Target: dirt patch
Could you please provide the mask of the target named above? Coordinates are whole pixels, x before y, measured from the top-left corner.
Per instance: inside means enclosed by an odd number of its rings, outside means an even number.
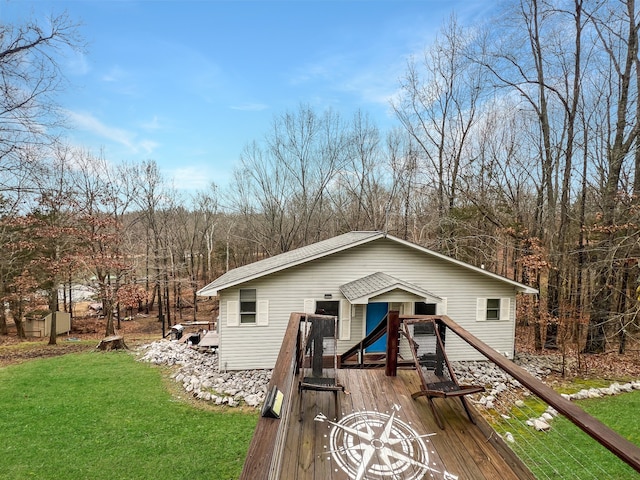
[[[94,314],[90,315],[87,308],[83,316],[73,318],[70,333],[57,336],[57,345],[48,345],[49,338],[39,338],[33,337],[23,340],[17,339],[14,324],[9,322],[9,335],[0,335],[0,367],[39,358],[45,358],[78,352],[94,350],[101,339],[105,337],[106,325],[105,319]],[[158,320],[155,311],[148,314],[139,314],[115,324],[117,334],[123,336],[128,347],[133,348],[139,345],[152,342],[162,338],[162,325]],[[211,307],[207,305],[199,306],[199,311],[195,318],[199,321],[210,321],[213,317]],[[176,319],[173,323],[188,322],[193,319],[193,311],[185,308],[181,320],[179,314],[173,314]],[[212,328],[213,324],[207,326],[187,327],[184,334],[202,328]],[[165,333],[169,333],[169,328],[165,326]]]
[[[74,343],[61,341],[56,345],[48,345],[46,341],[29,341],[18,344],[4,343],[0,346],[0,368],[12,364],[17,364],[26,361],[39,358],[46,358],[84,351],[93,350],[96,345],[84,343]]]
[[[598,354],[582,354],[575,344],[565,346],[564,352],[560,349],[544,349],[540,351],[535,351],[533,339],[533,327],[526,327],[518,326],[516,330],[516,351],[538,355],[553,356],[559,359],[559,363],[564,365],[564,371],[553,372],[553,376],[556,382],[560,384],[575,378],[596,379],[615,381],[626,380],[640,380],[640,340],[630,337],[628,346],[624,354],[618,354],[615,342],[611,342],[606,353]]]

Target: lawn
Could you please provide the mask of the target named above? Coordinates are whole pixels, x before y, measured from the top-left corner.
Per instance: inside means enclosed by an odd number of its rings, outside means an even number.
[[[239,411],[198,408],[171,397],[162,369],[138,362],[131,354],[120,352],[107,353],[89,352],[36,360],[0,368],[0,433],[0,479],[190,479],[234,479],[239,476],[258,415]]]
[[[640,475],[564,417],[560,416],[552,420],[550,432],[536,432],[533,428],[523,425],[529,415],[522,415],[514,408],[511,421],[498,423],[495,427],[500,433],[511,432],[517,440],[510,445],[539,479],[553,478],[563,479],[608,478],[619,480],[640,479]],[[581,401],[577,402],[584,410],[635,444],[640,445],[640,424],[637,420],[637,414],[640,410],[640,390],[615,396]],[[541,414],[546,407],[541,401],[529,399],[524,411]]]

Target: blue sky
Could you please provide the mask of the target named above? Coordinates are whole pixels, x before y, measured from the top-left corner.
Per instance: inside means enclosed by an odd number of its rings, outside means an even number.
[[[66,10],[71,18],[82,23],[81,32],[88,44],[86,53],[66,56],[63,67],[72,86],[59,99],[68,113],[71,127],[67,133],[69,143],[102,153],[112,162],[155,160],[168,178],[173,178],[177,188],[188,190],[206,188],[211,181],[226,187],[244,146],[254,140],[261,140],[270,130],[273,117],[304,103],[320,111],[330,107],[348,119],[358,108],[369,114],[383,131],[396,123],[389,110],[389,99],[395,92],[409,56],[419,54],[430,43],[445,20],[455,11],[460,24],[468,25],[483,21],[496,4],[494,0],[383,0],[193,1],[59,0],[0,0],[0,20],[8,23],[30,16],[41,18]]]

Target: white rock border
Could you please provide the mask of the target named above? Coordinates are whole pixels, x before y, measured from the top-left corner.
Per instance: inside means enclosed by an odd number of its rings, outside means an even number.
[[[218,354],[213,352],[202,352],[186,344],[164,340],[160,340],[149,344],[143,345],[137,349],[138,360],[157,365],[165,365],[171,367],[178,367],[176,371],[172,373],[171,378],[182,385],[185,392],[197,399],[217,405],[225,405],[231,407],[247,406],[257,408],[263,403],[267,392],[267,386],[271,378],[271,370],[248,370],[228,372],[220,372],[218,364]]]
[[[453,362],[453,366],[459,381],[463,383],[481,384],[487,388],[487,394],[474,401],[475,404],[487,410],[493,409],[498,396],[508,390],[522,388],[521,383],[508,375],[491,362],[487,361],[473,361],[471,362]],[[560,394],[564,398],[571,401],[593,398],[600,398],[640,390],[640,379],[622,384],[615,382],[608,387],[584,389],[572,394]],[[535,356],[528,355],[520,363],[516,357],[516,363],[533,375],[543,381],[554,370],[553,361],[546,357],[540,357],[540,362],[535,362]],[[528,419],[525,423],[538,431],[547,431],[551,429],[551,421],[559,414],[553,407],[549,406],[540,417]],[[505,432],[504,439],[511,443],[515,442],[512,432]],[[514,405],[518,407],[524,406],[524,402],[517,400]],[[502,415],[508,420],[508,416]]]

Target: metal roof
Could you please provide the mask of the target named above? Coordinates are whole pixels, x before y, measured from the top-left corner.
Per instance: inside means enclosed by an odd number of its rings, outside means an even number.
[[[340,286],[340,291],[351,304],[367,304],[370,298],[383,294],[395,289],[401,289],[409,292],[415,295],[426,299],[441,300],[441,297],[433,294],[419,287],[391,276],[382,272],[377,272]]]

